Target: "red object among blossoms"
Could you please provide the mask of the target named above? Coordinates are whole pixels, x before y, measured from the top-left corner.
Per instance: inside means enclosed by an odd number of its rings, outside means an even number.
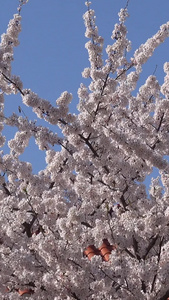
[[[109,241],[107,239],[103,239],[103,243],[102,244],[98,249],[93,245],[89,245],[84,252],[84,253],[88,258],[90,261],[91,259],[94,255],[98,255],[102,256],[102,259],[107,262],[109,261],[109,256],[111,253],[111,251],[116,249],[117,248],[113,245],[110,245]]]
[[[24,295],[25,294],[29,294],[29,295],[34,293],[34,291],[30,289],[25,289],[23,290],[19,289],[18,292],[20,296]]]
[[[109,241],[106,239],[105,240],[104,238],[103,243],[100,247],[99,250],[104,261],[109,261],[109,256],[111,253],[111,251],[116,249],[117,248],[113,245],[110,245]]]
[[[84,252],[84,253],[88,258],[90,261],[91,259],[94,255],[100,255],[100,251],[93,245],[89,245]]]

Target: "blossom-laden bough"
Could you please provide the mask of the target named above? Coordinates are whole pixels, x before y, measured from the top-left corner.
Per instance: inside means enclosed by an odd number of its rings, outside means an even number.
[[[165,74],[164,82],[161,86],[156,77],[151,74],[133,97],[143,65],[152,55],[154,51],[169,35],[169,22],[161,26],[158,32],[137,49],[129,61],[126,57],[126,51],[130,50],[131,44],[127,37],[125,21],[128,16],[127,6],[119,12],[119,23],[115,25],[112,35],[113,43],[106,48],[107,56],[106,62],[102,60],[103,38],[99,35],[95,20],[95,13],[90,7],[91,3],[86,1],[87,11],[84,15],[86,30],[85,36],[89,39],[85,46],[89,55],[90,67],[83,70],[83,77],[91,79],[88,87],[81,83],[78,92],[79,102],[77,115],[70,113],[68,107],[72,99],[72,95],[64,91],[56,101],[56,108],[50,102],[41,98],[30,89],[23,88],[22,80],[11,73],[11,62],[13,58],[13,47],[18,46],[18,36],[21,30],[21,8],[25,1],[21,1],[19,11],[10,22],[6,33],[2,35],[0,49],[0,127],[1,131],[0,146],[4,147],[5,139],[2,132],[4,126],[12,126],[18,129],[13,139],[7,142],[11,152],[5,155],[1,151],[0,160],[0,207],[1,211],[0,222],[0,291],[1,299],[15,300],[19,295],[34,300],[89,300],[93,299],[97,300],[134,300],[138,299],[153,300],[166,300],[169,296],[169,165],[164,156],[169,155],[169,63],[165,63],[164,68]],[[20,93],[24,104],[32,108],[39,118],[43,119],[50,124],[56,125],[62,130],[62,138],[54,132],[14,113],[13,115],[7,118],[4,113],[4,95]],[[20,156],[25,150],[32,136],[41,151],[45,151],[47,167],[36,175],[32,173],[31,163],[21,161]],[[154,166],[159,170],[160,178],[152,179],[150,190],[150,200],[147,196],[144,181]],[[82,252],[92,244],[92,251],[98,251],[96,255],[85,257]],[[61,146],[61,151],[52,150],[55,145]],[[108,246],[108,254],[102,252]],[[100,241],[107,244],[101,247]]]

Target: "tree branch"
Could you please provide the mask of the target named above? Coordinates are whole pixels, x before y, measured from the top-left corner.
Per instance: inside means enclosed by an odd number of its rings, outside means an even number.
[[[156,236],[152,238],[152,240],[146,250],[146,252],[144,256],[143,255],[142,259],[145,260],[151,249],[152,249],[156,242],[159,236],[158,237],[158,233]]]
[[[81,134],[78,135],[80,136],[82,140],[84,140],[86,144],[90,149],[93,153],[95,157],[99,157],[99,154],[98,156],[97,152],[93,147],[89,141],[88,138],[86,138]]]
[[[12,83],[23,96],[24,96],[24,94],[20,88],[16,85],[16,83],[9,78],[2,72],[1,73],[8,82]]]

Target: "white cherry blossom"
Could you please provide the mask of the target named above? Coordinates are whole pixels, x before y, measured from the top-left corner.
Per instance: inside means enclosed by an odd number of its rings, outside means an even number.
[[[108,58],[103,62],[103,53],[104,39],[99,34],[94,11],[91,7],[91,2],[86,1],[87,11],[83,17],[86,28],[85,36],[89,39],[85,46],[88,51],[90,66],[82,71],[82,76],[90,81],[88,87],[83,81],[78,90],[78,114],[69,113],[69,105],[73,99],[72,93],[64,91],[56,101],[56,106],[52,105],[49,100],[42,98],[33,91],[23,86],[22,79],[12,73],[11,63],[14,58],[13,48],[19,45],[18,35],[21,30],[21,8],[27,1],[21,0],[17,13],[9,23],[7,31],[1,36],[0,53],[0,144],[2,149],[0,156],[0,298],[4,300],[15,300],[21,297],[33,300],[97,300],[134,300],[138,299],[149,300],[167,300],[169,296],[169,167],[168,159],[169,151],[169,62],[164,63],[165,78],[161,85],[155,75],[150,75],[142,86],[138,86],[142,66],[152,55],[155,50],[169,35],[169,22],[161,26],[158,32],[138,48],[131,59],[126,59],[126,51],[131,50],[131,43],[127,38],[127,30],[125,22],[129,15],[127,7],[120,10],[119,21],[114,27],[112,34],[112,44],[105,47]],[[58,126],[62,134],[57,133],[46,126],[38,125],[36,121],[20,116],[15,112],[7,118],[4,111],[5,103],[4,96],[17,93],[20,95],[24,106],[30,107],[37,117],[52,125]],[[21,156],[29,145],[32,136],[40,151],[45,151],[46,167],[35,175],[31,163],[22,161]],[[4,126],[14,127],[16,131],[12,139],[8,140],[9,154],[2,153],[5,140],[3,135]],[[159,177],[151,179],[148,193],[144,182],[147,176],[151,174],[154,166],[158,169]]]

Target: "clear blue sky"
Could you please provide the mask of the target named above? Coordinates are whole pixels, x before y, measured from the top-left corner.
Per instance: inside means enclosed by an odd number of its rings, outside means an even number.
[[[83,68],[89,66],[87,52],[84,45],[87,40],[84,36],[85,29],[82,17],[83,13],[86,11],[85,0],[29,0],[28,5],[24,5],[21,13],[22,17],[22,31],[20,35],[20,46],[15,49],[15,59],[13,63],[13,69],[12,73],[21,77],[25,88],[30,88],[41,97],[50,101],[54,105],[56,100],[65,89],[73,94],[73,102],[70,110],[76,112],[76,106],[78,102],[77,94],[77,90],[81,82],[85,82],[81,75]],[[128,37],[132,42],[132,48],[131,55],[140,44],[145,42],[150,37],[159,29],[160,25],[169,20],[169,0],[130,0],[128,6],[130,17],[127,22],[128,33]],[[99,28],[99,33],[105,38],[105,46],[112,42],[110,38],[113,27],[118,19],[117,14],[120,9],[126,5],[126,0],[93,0],[91,7],[95,10],[97,18],[96,23]],[[169,38],[165,43],[158,48],[149,62],[144,68],[144,73],[139,80],[141,85],[147,76],[153,73],[157,64],[157,69],[155,74],[161,83],[163,82],[163,63],[169,60]],[[1,0],[0,9],[0,31],[2,34],[6,30],[8,22],[17,11],[18,0]],[[29,148],[22,157],[23,160],[29,160],[34,166],[34,171],[40,170],[45,167],[44,157],[43,153],[39,153],[37,147],[33,146],[33,140],[30,141],[31,152]],[[14,111],[18,113],[19,104],[30,119],[37,119],[30,109],[23,106],[21,102],[21,98],[19,94],[15,96],[6,97],[6,114],[9,115]],[[8,128],[4,130],[8,138],[12,138],[15,130]],[[54,126],[50,128],[56,131],[58,129]]]

